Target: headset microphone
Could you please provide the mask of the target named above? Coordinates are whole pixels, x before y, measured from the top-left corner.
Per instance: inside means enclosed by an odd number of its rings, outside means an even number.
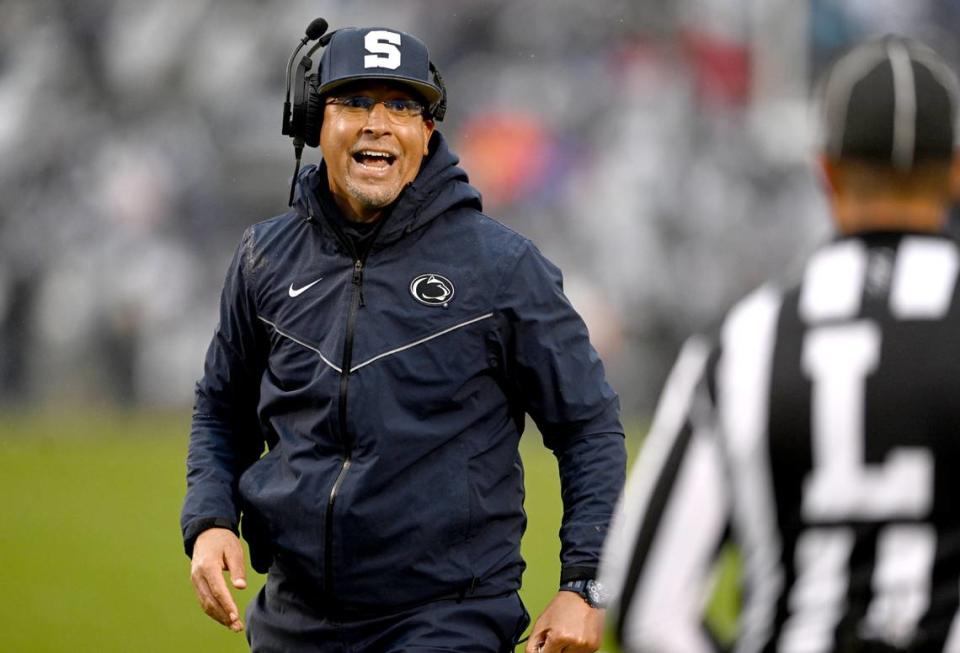
[[[304,142],[302,135],[295,130],[291,120],[291,105],[290,101],[291,75],[295,58],[300,51],[308,42],[321,38],[326,32],[328,28],[328,23],[323,17],[318,17],[309,24],[305,31],[305,35],[293,52],[288,62],[286,70],[286,90],[283,108],[283,115],[282,134],[294,137],[293,143],[295,151],[296,163],[289,196],[288,205],[292,205],[296,180],[299,170]],[[304,73],[313,65],[308,56],[300,61],[299,66],[305,68]],[[316,50],[316,45],[310,52]]]

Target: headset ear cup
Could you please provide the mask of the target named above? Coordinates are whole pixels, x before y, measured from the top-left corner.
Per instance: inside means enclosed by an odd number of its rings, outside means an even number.
[[[447,107],[447,91],[442,77],[433,62],[429,62],[429,69],[433,77],[435,83],[439,88],[441,92],[441,98],[433,105],[430,108],[431,117],[437,121],[442,121],[445,115]]]
[[[316,77],[312,75],[307,78],[305,113],[305,117],[303,127],[303,137],[305,144],[311,147],[319,147],[320,131],[322,123],[324,110],[324,103],[321,95],[317,92]]]
[[[310,83],[310,76],[305,73],[311,68],[312,63],[308,57],[304,57],[297,68],[293,88],[293,101],[289,135],[296,139],[303,139],[308,110]]]

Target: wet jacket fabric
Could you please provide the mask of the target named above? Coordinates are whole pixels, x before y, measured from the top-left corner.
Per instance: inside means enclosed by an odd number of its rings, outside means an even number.
[[[326,174],[322,164],[300,173],[294,210],[248,228],[232,261],[222,293],[220,317],[197,389],[187,464],[188,489],[180,521],[188,556],[199,533],[215,525],[241,531],[249,543],[253,567],[294,579],[312,599],[340,610],[371,613],[450,596],[491,596],[518,589],[523,566],[519,543],[525,526],[523,472],[518,446],[527,413],[535,420],[545,443],[558,457],[564,505],[561,560],[565,577],[594,573],[608,522],[623,482],[625,455],[616,395],[608,384],[582,321],[563,294],[560,272],[525,238],[481,213],[480,197],[437,132],[417,179],[406,188],[379,229],[364,260],[338,231],[320,194]]]

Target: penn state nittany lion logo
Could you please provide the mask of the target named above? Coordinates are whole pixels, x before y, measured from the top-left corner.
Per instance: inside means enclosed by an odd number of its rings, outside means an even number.
[[[421,274],[410,282],[410,293],[420,303],[431,306],[442,306],[447,304],[454,295],[454,286],[447,278],[435,273]]]

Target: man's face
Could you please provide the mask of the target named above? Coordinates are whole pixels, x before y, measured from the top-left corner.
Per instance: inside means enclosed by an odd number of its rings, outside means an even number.
[[[327,167],[329,187],[338,205],[351,219],[366,222],[378,219],[382,210],[396,200],[405,186],[414,180],[427,153],[429,141],[434,129],[434,123],[419,114],[403,115],[386,107],[382,101],[417,101],[417,97],[403,87],[379,82],[360,82],[336,90],[327,98],[320,135],[320,144]],[[359,97],[377,101],[371,108],[357,107]]]

